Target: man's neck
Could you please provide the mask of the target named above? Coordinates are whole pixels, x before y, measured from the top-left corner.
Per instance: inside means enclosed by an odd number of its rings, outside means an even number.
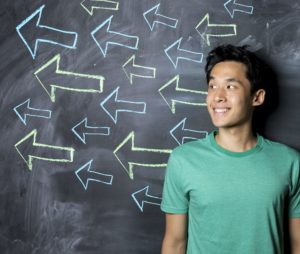
[[[215,138],[217,143],[222,147],[227,150],[235,152],[243,152],[248,150],[256,146],[257,142],[257,138],[253,134],[252,130],[250,129],[243,129],[245,130],[237,129],[226,129],[220,128]]]

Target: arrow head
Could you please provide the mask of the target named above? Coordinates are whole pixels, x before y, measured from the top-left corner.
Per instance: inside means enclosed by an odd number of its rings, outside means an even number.
[[[186,119],[185,117],[181,122],[174,127],[170,132],[171,135],[176,141],[179,145],[182,144],[183,144],[183,131],[185,127]]]
[[[109,32],[110,27],[113,16],[113,15],[111,16],[97,27],[91,32],[91,34],[94,40],[100,49],[104,57],[106,57],[107,52],[108,42],[111,38],[108,38]]]
[[[132,153],[134,146],[134,132],[131,132],[123,141],[113,152],[118,160],[126,171],[131,179],[133,179],[134,175],[133,176],[132,166],[128,160],[128,158],[129,158],[133,157],[127,154],[130,153]]]
[[[31,169],[32,171],[32,156],[29,154],[32,152],[32,148],[35,144],[37,132],[36,128],[35,130],[32,131],[17,143],[15,144],[15,148],[26,163],[30,171]]]
[[[100,105],[102,108],[109,116],[114,122],[115,123],[117,123],[117,109],[118,111],[117,104],[117,100],[119,87],[117,87],[109,96],[100,103]]]
[[[132,197],[137,205],[138,205],[139,208],[143,213],[144,201],[145,200],[147,195],[148,195],[149,186],[146,186],[146,187],[132,194]]]
[[[174,78],[167,82],[164,86],[159,89],[159,92],[171,110],[174,115],[175,113],[175,106],[173,101],[176,93],[176,89],[178,85],[179,79],[179,75],[176,75]]]
[[[166,49],[165,48],[165,52],[167,56],[170,60],[175,68],[177,68],[178,60],[178,49],[179,49],[181,45],[182,37],[176,41]]]
[[[17,32],[28,49],[33,59],[35,59],[37,51],[38,44],[39,40],[35,38],[38,38],[37,33],[37,28],[39,25],[42,13],[45,6],[46,5],[43,5],[16,27]]]
[[[160,4],[158,4],[156,5],[147,11],[143,13],[143,15],[148,25],[149,26],[151,31],[153,30],[155,24],[157,12],[158,12],[158,7],[159,9]]]
[[[134,73],[135,57],[135,55],[134,55],[122,66],[125,73],[128,79],[129,79],[131,84],[133,83],[133,81],[131,73]]]
[[[78,179],[79,179],[85,190],[87,190],[88,187],[89,175],[90,170],[93,160],[91,160],[77,170],[75,173]]]
[[[209,39],[207,35],[205,35],[209,32],[207,31],[209,26],[209,14],[206,14],[203,18],[198,24],[196,27],[196,30],[207,44],[210,45]]]
[[[53,86],[55,82],[54,77],[57,75],[55,75],[59,69],[60,59],[60,55],[58,54],[37,70],[34,74],[42,86],[49,96],[52,102],[55,102],[55,89]],[[50,80],[49,77],[53,77]]]
[[[85,144],[86,144],[85,136],[84,134],[86,130],[87,124],[87,118],[84,118],[84,119],[72,128],[73,133]]]
[[[235,2],[234,0],[231,0],[227,1],[224,5],[225,9],[227,10],[231,17],[232,19],[234,16]]]
[[[93,3],[89,0],[85,0],[81,2],[81,4],[85,10],[90,14],[88,15],[93,15]]]
[[[30,98],[28,99],[22,103],[15,107],[14,106],[14,110],[17,115],[20,119],[26,126],[27,122],[27,111],[29,110],[30,104]]]

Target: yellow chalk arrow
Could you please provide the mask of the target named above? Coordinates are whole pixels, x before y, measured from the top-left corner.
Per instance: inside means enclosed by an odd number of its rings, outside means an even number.
[[[167,161],[171,150],[167,149],[153,149],[136,147],[134,143],[135,141],[135,135],[132,131],[121,143],[113,152],[118,160],[129,176],[132,180],[134,177],[133,168],[134,166],[153,167],[164,167],[167,165]]]
[[[69,72],[60,70],[60,62],[61,56],[58,54],[37,70],[34,74],[39,82],[45,90],[53,103],[56,99],[55,97],[56,89],[61,89],[70,91],[74,92],[91,93],[102,93],[103,89],[104,76],[84,74]]]
[[[30,171],[33,167],[32,163],[33,159],[37,159],[41,160],[57,162],[72,162],[73,160],[74,149],[69,147],[64,147],[54,146],[37,143],[36,140],[37,130],[35,129],[32,131],[18,142],[15,144],[15,148],[22,158],[26,163]]]

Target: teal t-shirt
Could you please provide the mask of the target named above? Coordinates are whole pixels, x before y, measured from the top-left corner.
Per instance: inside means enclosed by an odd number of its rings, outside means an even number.
[[[214,131],[204,139],[189,142],[174,149],[169,159],[165,179],[161,208],[165,213],[183,214],[188,213],[188,239],[187,254],[283,254],[283,247],[284,217],[300,217],[300,192],[299,153],[286,146],[258,136],[258,141],[255,147],[245,152],[232,152],[224,149],[217,144],[214,137]]]

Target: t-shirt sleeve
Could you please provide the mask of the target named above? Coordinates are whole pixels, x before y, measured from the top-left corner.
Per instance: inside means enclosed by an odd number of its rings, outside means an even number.
[[[176,158],[174,151],[169,158],[167,166],[165,178],[164,182],[163,193],[162,197],[161,210],[167,213],[182,214],[187,213],[188,207],[188,200],[187,195],[184,190],[183,185],[182,170],[184,170],[180,165]]]
[[[299,160],[300,162],[299,153],[298,155],[298,159],[294,164],[292,180],[292,185],[290,194],[289,205],[289,217],[291,217],[300,218],[300,165]]]

